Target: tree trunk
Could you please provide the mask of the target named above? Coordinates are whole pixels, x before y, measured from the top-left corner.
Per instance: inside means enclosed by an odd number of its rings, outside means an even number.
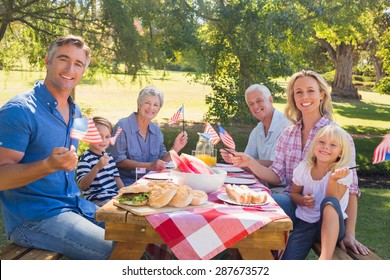
[[[354,47],[351,45],[347,45],[343,42],[337,46],[336,51],[336,63],[335,76],[334,81],[332,87],[332,96],[345,98],[352,99],[358,99],[360,98],[357,92],[357,89],[353,87],[352,78],[353,56]]]
[[[13,1],[4,3],[3,1],[0,1],[0,12],[1,16],[0,27],[0,43],[4,37],[5,33],[10,22],[9,23],[10,18],[9,18],[12,13],[13,5]]]
[[[376,79],[376,83],[378,83],[381,79],[385,77],[385,73],[383,67],[383,63],[381,59],[374,56],[373,58],[375,73]]]
[[[74,99],[72,100],[76,101],[76,93],[75,88],[73,88],[70,94],[70,96]]]

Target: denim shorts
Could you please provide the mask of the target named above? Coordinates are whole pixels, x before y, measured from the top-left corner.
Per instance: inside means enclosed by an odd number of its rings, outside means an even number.
[[[339,202],[336,198],[332,197],[325,197],[321,203],[321,212],[320,221],[313,223],[309,223],[300,219],[296,218],[296,221],[294,225],[294,229],[289,237],[285,252],[282,257],[283,260],[304,260],[308,254],[314,242],[321,240],[321,231],[323,211],[326,205],[330,204],[334,208],[338,215],[339,219],[339,230],[338,241],[342,240],[345,235],[345,228],[343,214]]]

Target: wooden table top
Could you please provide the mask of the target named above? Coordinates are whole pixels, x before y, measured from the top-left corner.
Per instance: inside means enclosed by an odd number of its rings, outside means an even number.
[[[96,211],[95,219],[99,222],[126,224],[149,225],[149,223],[144,216],[138,216],[133,214],[128,211],[114,205],[112,200]],[[285,219],[275,220],[261,228],[261,230],[268,231],[289,231],[293,228],[291,219],[287,218],[283,218]]]
[[[105,232],[105,239],[110,240],[117,241],[115,248],[109,259],[123,260],[136,259],[140,259],[148,243],[157,243],[161,244],[165,243],[161,237],[148,222],[145,216],[138,216],[133,214],[128,211],[114,205],[112,200],[97,211],[95,217],[97,221],[106,223]],[[247,236],[233,245],[232,248],[237,248],[242,258],[246,260],[274,259],[273,250],[284,250],[287,240],[288,233],[293,227],[292,222],[288,217],[283,219],[275,220],[267,224],[258,230]]]

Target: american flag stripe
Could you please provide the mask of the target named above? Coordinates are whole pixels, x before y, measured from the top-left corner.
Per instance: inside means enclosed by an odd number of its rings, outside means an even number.
[[[388,160],[390,160],[390,135],[387,135],[382,142],[375,148],[372,162],[373,164],[382,162]]]
[[[136,169],[136,173],[138,174],[142,174],[146,173],[146,168],[137,167]]]
[[[115,144],[117,136],[118,137],[122,130],[123,129],[119,127],[117,131],[113,137],[110,137],[110,143],[113,147]]]
[[[220,138],[225,146],[231,149],[235,150],[235,143],[231,135],[226,132],[221,125],[218,125],[219,132]]]
[[[178,122],[179,121],[183,120],[183,115],[184,109],[182,105],[178,110],[171,118],[168,123],[169,124],[173,124]]]
[[[92,118],[75,118],[72,126],[71,131],[70,137],[82,141],[92,144],[99,144],[103,143],[103,141],[98,130],[97,130],[96,126],[93,121]]]
[[[211,123],[207,122],[205,124],[205,128],[204,133],[210,134],[211,135],[211,139],[209,141],[213,144],[215,145],[220,142],[220,138],[217,133],[210,124]]]

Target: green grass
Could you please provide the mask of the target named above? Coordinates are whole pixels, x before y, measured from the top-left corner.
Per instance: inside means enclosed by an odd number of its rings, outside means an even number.
[[[370,248],[374,250],[377,255],[384,259],[390,260],[390,241],[388,234],[390,231],[390,190],[370,189],[362,189],[362,194],[359,200],[358,211],[358,220],[356,230],[356,235],[357,239]]]
[[[165,97],[165,103],[155,121],[161,126],[164,135],[167,148],[171,147],[174,139],[182,128],[180,125],[167,126],[167,121],[183,103],[185,107],[186,130],[189,135],[189,142],[182,152],[190,153],[195,147],[198,137],[197,132],[203,131],[203,124],[202,119],[207,110],[205,103],[205,96],[212,90],[207,85],[187,82],[188,78],[183,72],[167,72],[164,77],[162,72],[152,72],[147,76],[134,82],[122,75],[118,75],[114,78],[99,76],[91,80],[85,80],[76,88],[76,101],[84,108],[88,108],[92,115],[102,115],[114,123],[136,110],[136,101],[139,90],[149,84],[153,84],[163,90]],[[371,162],[373,150],[379,143],[384,135],[390,132],[389,112],[390,108],[390,96],[371,92],[358,92],[363,96],[361,101],[334,102],[337,123],[354,135],[357,153],[357,164],[362,164]],[[362,195],[359,201],[358,220],[356,232],[358,239],[371,248],[381,257],[385,259],[390,259],[390,241],[387,237],[389,230],[390,200],[390,189],[362,189]],[[16,94],[31,89],[35,81],[44,77],[45,73],[41,72],[8,72],[0,71],[0,106]],[[233,137],[237,146],[237,150],[244,150],[250,132],[253,127],[249,125],[234,125],[225,128]],[[358,169],[358,174],[376,174],[380,173],[390,179],[390,162],[364,166]],[[0,247],[7,243],[4,233],[3,222],[0,218]],[[286,104],[283,98],[279,98],[275,105],[282,112]],[[86,149],[84,145],[80,150]]]
[[[210,87],[199,83],[191,83],[184,72],[166,72],[164,77],[164,72],[160,71],[156,71],[133,82],[130,78],[123,75],[119,75],[109,78],[103,75],[99,75],[93,79],[93,82],[87,80],[82,82],[76,89],[76,101],[82,107],[91,108],[93,115],[99,115],[108,118],[111,122],[115,123],[121,118],[130,115],[132,112],[137,110],[137,99],[139,91],[147,85],[154,85],[164,92],[164,104],[158,115],[157,121],[168,119],[175,113],[183,103],[185,106],[185,116],[186,120],[200,121],[207,110],[205,103],[205,96],[211,91]],[[35,81],[44,78],[45,72],[25,72],[13,71],[6,73],[0,70],[0,106],[12,97],[17,94],[31,89]]]

